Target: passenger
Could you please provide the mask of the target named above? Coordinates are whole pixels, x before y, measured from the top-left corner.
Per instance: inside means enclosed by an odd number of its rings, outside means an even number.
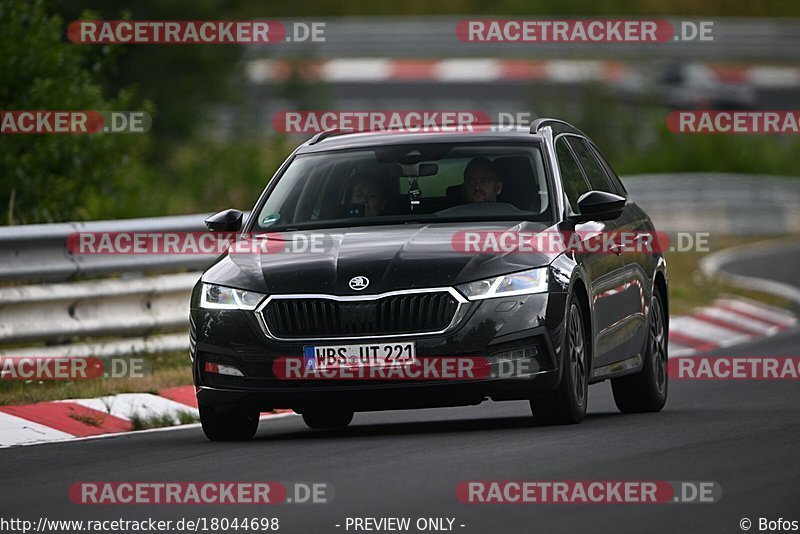
[[[484,157],[476,157],[469,162],[465,168],[464,173],[463,195],[465,200],[469,203],[492,202],[497,202],[497,196],[502,192],[503,184],[493,163],[488,159]]]
[[[364,211],[364,216],[369,217],[380,216],[386,205],[386,199],[376,180],[369,177],[363,177],[356,182],[353,188],[350,202],[356,204],[362,204],[365,206]]]

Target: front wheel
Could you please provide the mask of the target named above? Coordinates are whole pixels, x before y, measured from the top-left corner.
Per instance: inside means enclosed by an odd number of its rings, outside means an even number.
[[[251,439],[257,431],[260,413],[253,410],[244,410],[228,412],[218,412],[213,408],[200,405],[199,410],[200,419],[203,430],[207,438],[212,441],[242,441]]]
[[[667,371],[668,353],[668,334],[666,326],[665,313],[660,292],[656,287],[651,302],[650,317],[648,323],[648,338],[642,370],[636,374],[611,380],[615,404],[622,413],[634,413],[657,412],[661,410],[666,402],[668,390],[668,375]]]
[[[590,344],[586,336],[585,324],[587,319],[581,305],[572,296],[568,303],[568,310],[564,340],[562,344],[563,363],[562,378],[556,390],[546,392],[543,396],[530,401],[532,413],[536,422],[540,424],[552,425],[580,423],[586,415],[588,396],[588,381],[590,360],[589,349]]]

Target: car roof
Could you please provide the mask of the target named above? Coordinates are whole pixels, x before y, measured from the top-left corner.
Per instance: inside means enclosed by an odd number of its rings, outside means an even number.
[[[511,130],[491,130],[467,132],[453,130],[436,132],[410,132],[399,130],[390,130],[379,132],[324,132],[322,136],[318,134],[302,145],[297,152],[299,154],[349,149],[362,147],[385,146],[424,143],[518,142],[525,141],[542,142],[544,137],[539,133],[530,133],[530,127],[521,127]]]

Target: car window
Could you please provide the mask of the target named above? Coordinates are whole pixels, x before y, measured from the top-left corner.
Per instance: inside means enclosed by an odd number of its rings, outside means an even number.
[[[392,224],[407,222],[443,222],[461,220],[551,220],[548,182],[539,143],[496,144],[478,143],[424,143],[388,145],[302,154],[296,156],[277,180],[269,195],[258,209],[255,231],[310,227],[340,227],[353,225]]]
[[[556,150],[563,186],[568,200],[573,212],[578,213],[577,199],[583,194],[589,191],[589,187],[585,179],[582,171],[567,143],[563,136],[556,142]]]
[[[584,139],[572,136],[568,136],[568,141],[578,158],[588,180],[592,190],[617,193],[612,187],[607,176],[606,171],[596,157],[588,143]]]
[[[594,154],[600,162],[605,170],[606,174],[612,185],[617,190],[615,192],[627,198],[628,194],[621,180],[597,147],[591,143],[590,145]]]

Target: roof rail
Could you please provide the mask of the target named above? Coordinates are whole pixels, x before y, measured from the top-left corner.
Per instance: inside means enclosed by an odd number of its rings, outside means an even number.
[[[325,130],[314,135],[306,144],[312,145],[318,143],[327,138],[335,135],[339,135],[351,133],[356,133],[356,130],[339,128],[334,128]]]
[[[563,120],[551,118],[539,118],[530,123],[530,133],[533,134],[538,132],[545,127],[551,127],[556,134],[563,133],[572,133],[584,136],[587,136],[582,131]]]

